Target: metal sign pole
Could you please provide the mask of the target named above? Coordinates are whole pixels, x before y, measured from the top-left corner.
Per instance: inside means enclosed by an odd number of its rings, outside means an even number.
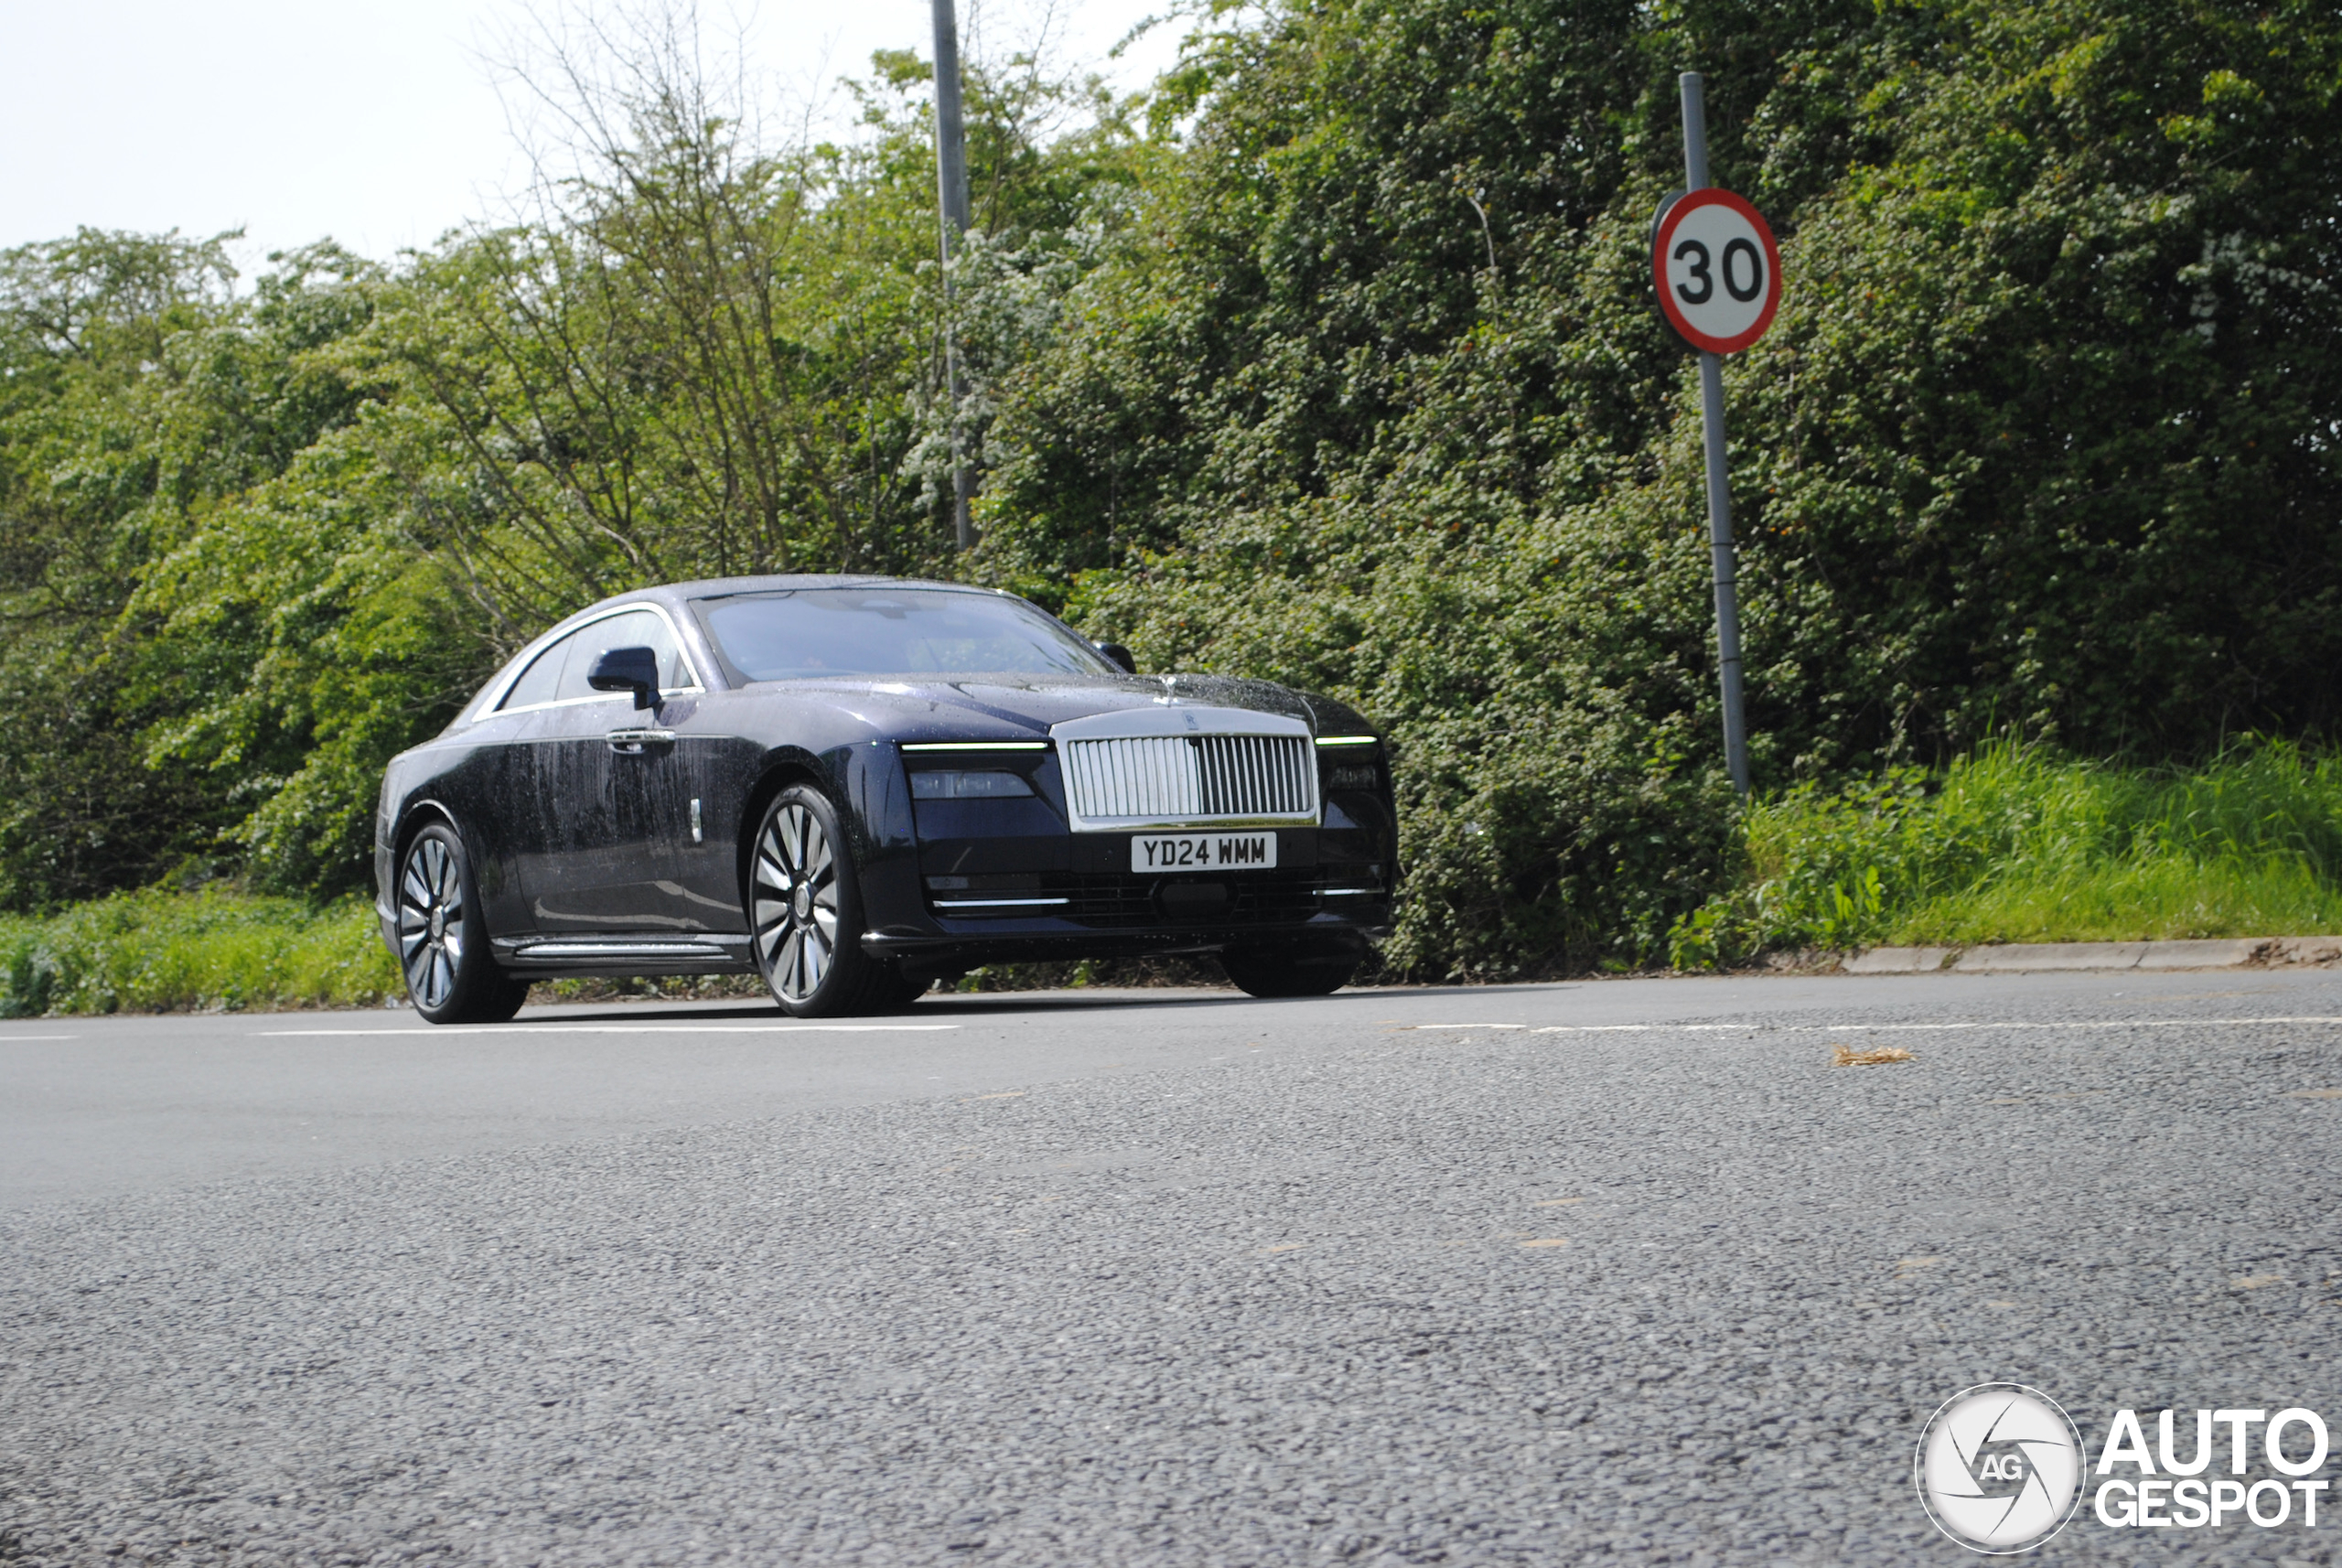
[[[1726,759],[1735,790],[1745,799],[1750,789],[1743,700],[1739,618],[1736,600],[1736,553],[1732,528],[1720,354],[1700,353],[1707,494]],[[1680,76],[1684,136],[1687,190],[1697,191],[1709,187],[1702,75],[1687,71]]]
[[[971,510],[973,482],[962,452],[958,419],[964,389],[958,354],[950,265],[954,249],[970,223],[970,208],[963,134],[960,67],[953,0],[933,0],[935,112],[945,328],[946,370],[952,413],[951,435],[956,544],[963,552],[974,544]]]

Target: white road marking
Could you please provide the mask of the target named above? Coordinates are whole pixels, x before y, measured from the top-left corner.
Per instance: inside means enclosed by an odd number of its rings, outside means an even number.
[[[1971,1021],[1921,1024],[1839,1025],[1824,1026],[1831,1032],[1870,1031],[1989,1029],[2087,1029],[2241,1026],[2290,1024],[2305,1025],[2342,1025],[2342,1016],[2283,1016],[2196,1019],[2185,1018],[2069,1021]]]
[[[2342,1026],[2342,1016],[2301,1015],[2297,1016],[2058,1021],[1986,1020],[1879,1024],[1788,1025],[1748,1023],[1621,1024],[1600,1026],[1533,1026],[1519,1023],[1442,1023],[1404,1026],[1415,1030],[1523,1030],[1538,1034],[1630,1032],[1852,1033],[2011,1029],[2037,1030],[2096,1030],[2131,1028],[2214,1027],[2283,1025]]]
[[[26,1034],[0,1031],[0,1041],[34,1041],[64,1040],[79,1037],[72,1034]]]
[[[483,1033],[503,1036],[542,1034],[759,1034],[811,1032],[926,1032],[957,1030],[958,1024],[836,1024],[794,1023],[768,1025],[545,1025],[514,1026],[509,1025],[414,1026],[364,1029],[321,1029],[255,1031],[255,1037],[332,1037],[385,1036],[430,1036]]]

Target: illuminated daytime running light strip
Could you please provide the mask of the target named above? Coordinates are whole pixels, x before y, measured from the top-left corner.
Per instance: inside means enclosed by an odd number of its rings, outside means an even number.
[[[992,742],[904,743],[900,748],[907,753],[956,752],[1040,751],[1048,749],[1049,743],[1046,741],[999,741]]]
[[[1365,746],[1377,744],[1379,737],[1372,736],[1317,736],[1315,744],[1321,747],[1331,746]]]

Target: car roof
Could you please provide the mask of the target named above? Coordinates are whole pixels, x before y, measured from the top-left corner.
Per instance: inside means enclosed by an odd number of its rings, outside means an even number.
[[[755,593],[855,587],[897,587],[972,593],[1000,596],[1001,591],[975,585],[867,574],[788,574],[709,579],[659,585],[612,597],[612,601],[654,596],[669,603]]]
[[[790,574],[698,580],[637,588],[608,596],[563,618],[532,641],[532,647],[615,610],[636,605],[655,604],[671,611],[680,610],[686,601],[757,593],[855,587],[897,587],[1003,597],[1016,597],[1004,591],[974,585],[866,574]]]
[[[521,650],[525,655],[608,612],[632,606],[653,604],[678,612],[686,601],[752,593],[849,587],[889,586],[1011,597],[1006,592],[973,585],[865,574],[785,574],[697,580],[648,586],[613,595],[570,614],[540,633]],[[484,700],[510,686],[510,680],[491,679],[467,703],[454,723],[459,725],[478,718]],[[515,679],[521,658],[516,654],[500,671]]]
[[[865,574],[789,574],[698,580],[636,588],[608,596],[561,618],[532,642],[543,640],[596,619],[607,612],[634,605],[653,604],[679,611],[686,601],[757,593],[855,587],[897,587],[1008,597],[1016,596],[1001,590],[973,585]]]

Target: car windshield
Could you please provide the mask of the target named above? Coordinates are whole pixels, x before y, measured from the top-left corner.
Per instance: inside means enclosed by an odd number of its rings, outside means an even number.
[[[1024,601],[987,594],[912,588],[866,587],[790,590],[696,601],[704,625],[729,662],[750,681],[851,675],[920,673],[1121,673],[1092,648]]]

